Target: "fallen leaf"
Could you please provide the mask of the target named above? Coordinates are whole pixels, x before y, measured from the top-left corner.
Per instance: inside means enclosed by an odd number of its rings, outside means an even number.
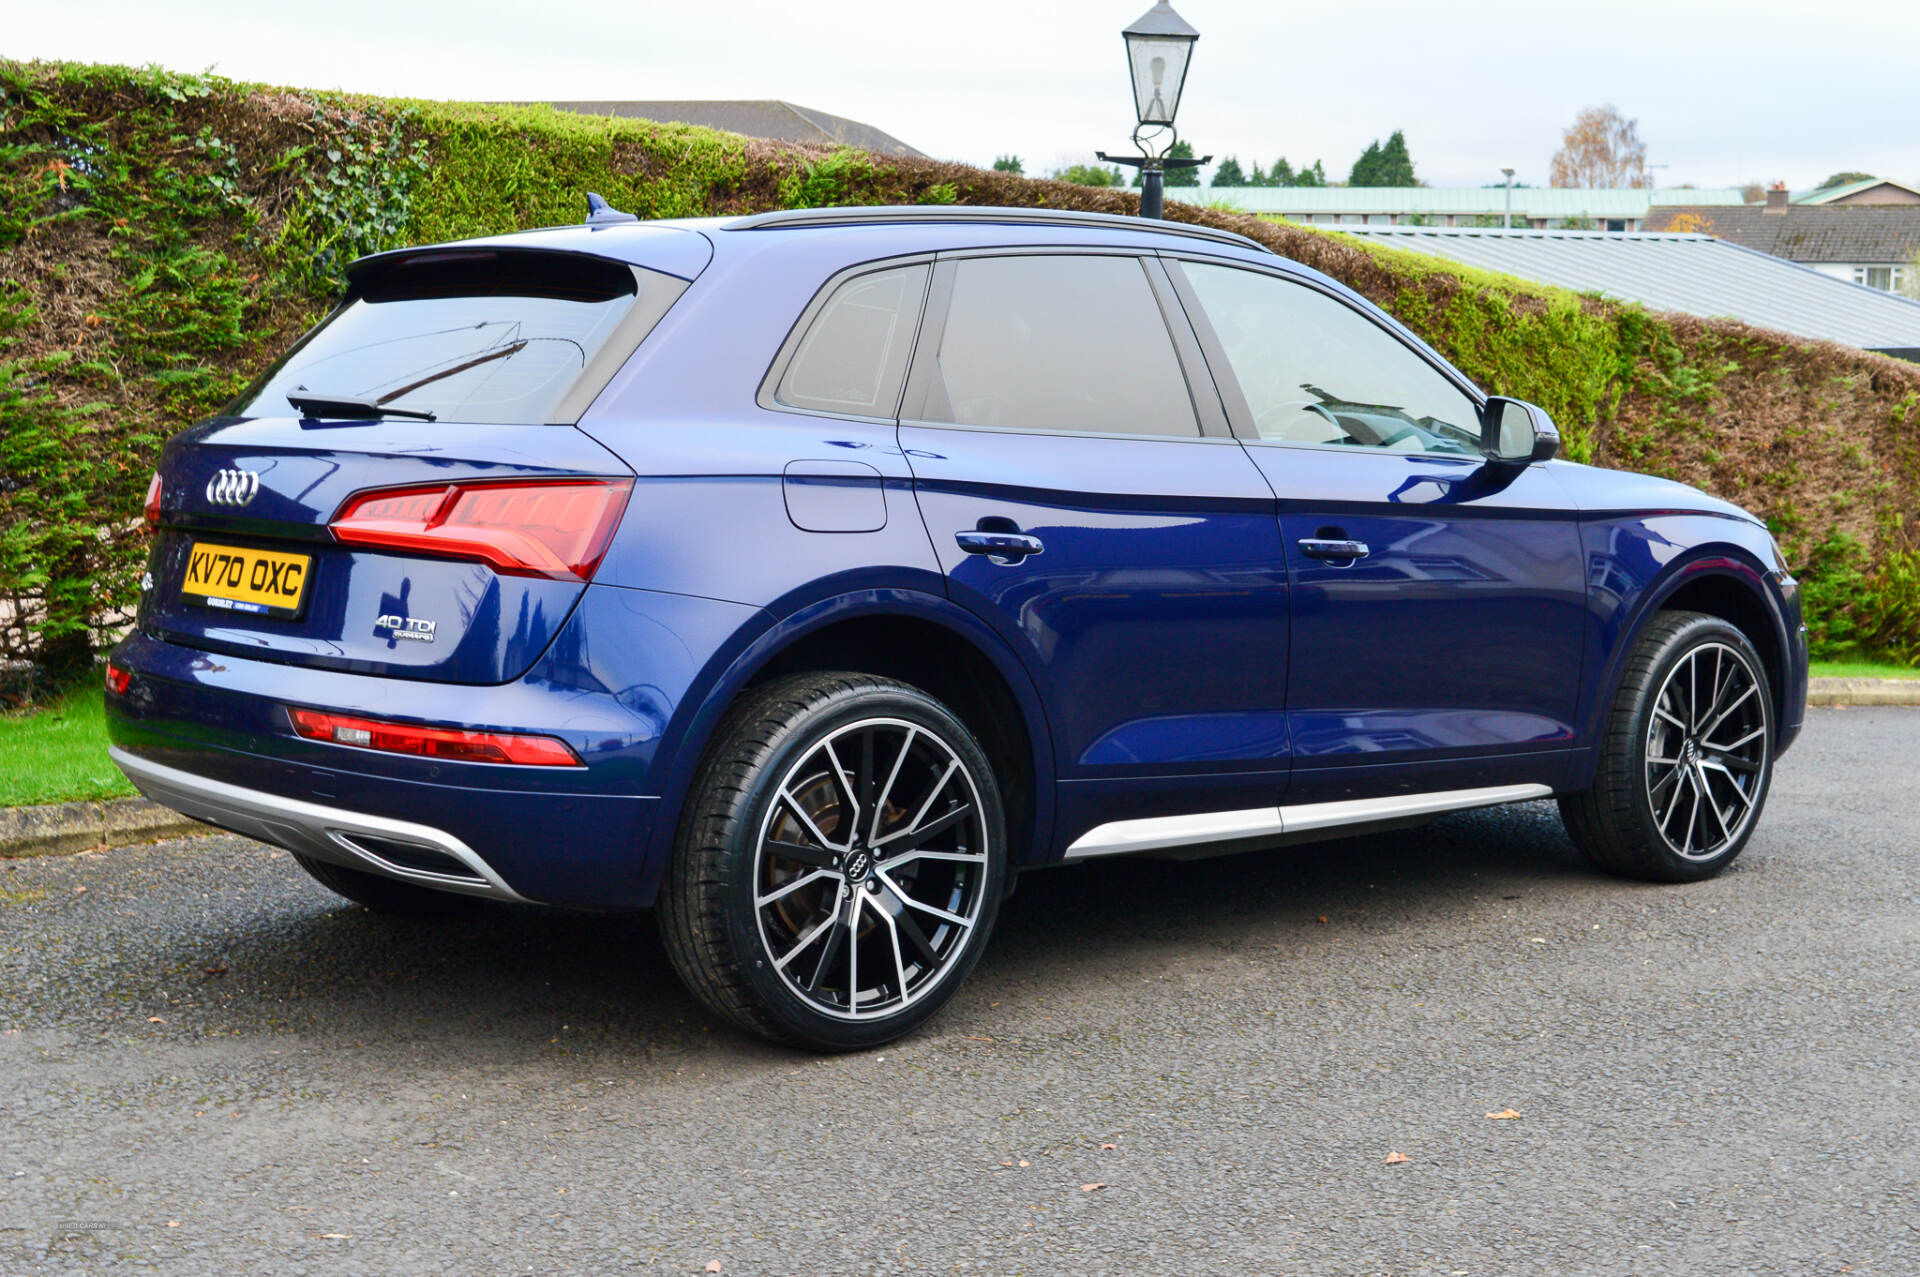
[[[1543,944],[1547,943],[1547,939],[1543,937],[1530,937],[1529,940],[1532,943]]]
[[[966,1040],[984,1042],[991,1042],[995,1040],[990,1037],[973,1035],[962,1035]]]
[[[212,977],[222,976],[228,973],[228,967],[223,964],[205,968],[205,975]]]
[[[1329,921],[1328,917],[1324,915],[1317,916],[1317,924],[1325,924]]]
[[[1508,1108],[1497,1112],[1488,1112],[1485,1116],[1492,1120],[1504,1120],[1521,1118],[1521,1114],[1512,1108]]]
[[[167,1221],[165,1226],[169,1228],[176,1228],[180,1226],[179,1221]]]
[[[1000,1162],[1000,1165],[1004,1168],[1010,1168],[1015,1164],[1010,1160]]]
[[[353,1238],[351,1234],[333,1233],[323,1233],[315,1236],[320,1239],[345,1240]]]
[[[1100,1150],[1117,1150],[1117,1143],[1107,1142],[1100,1145]]]
[[[152,1024],[163,1024],[167,1023],[163,1018],[156,1016],[149,1016],[146,1022]]]
[[[716,1259],[708,1262],[705,1266],[704,1271],[708,1273],[720,1273],[724,1270],[721,1260]]]
[[[1081,1185],[1081,1191],[1084,1193],[1089,1193],[1104,1189],[1109,1185],[1101,1182],[1094,1182]]]
[[[1397,1151],[1390,1151],[1385,1160],[1385,1164],[1390,1165],[1407,1164],[1410,1160],[1406,1155]]]
[[[88,890],[86,886],[81,885],[74,888],[74,894],[83,894]]]
[[[1030,1162],[1025,1159],[1020,1159],[1017,1164],[1021,1168],[1026,1168],[1030,1166]]]

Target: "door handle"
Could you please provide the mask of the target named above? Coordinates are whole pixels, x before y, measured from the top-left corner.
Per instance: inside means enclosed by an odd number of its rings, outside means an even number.
[[[1297,543],[1303,554],[1314,559],[1348,562],[1367,557],[1371,551],[1364,542],[1347,539],[1302,538]]]
[[[965,530],[955,533],[956,543],[968,554],[983,554],[1010,561],[1017,561],[1029,555],[1041,553],[1044,548],[1042,541],[1035,536],[1017,532]]]

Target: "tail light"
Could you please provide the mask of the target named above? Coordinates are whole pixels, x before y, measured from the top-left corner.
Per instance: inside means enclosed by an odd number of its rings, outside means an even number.
[[[566,743],[550,737],[505,734],[390,722],[289,707],[288,714],[296,733],[305,738],[371,750],[459,761],[545,766],[583,766],[579,758]]]
[[[145,524],[150,529],[158,527],[161,509],[162,483],[160,474],[156,471],[151,478],[144,501],[143,514]]]
[[[598,567],[632,489],[630,479],[563,480],[459,483],[372,490],[350,497],[330,524],[334,537],[343,543],[483,561],[507,574],[586,582]]]
[[[119,696],[125,695],[130,687],[132,675],[130,670],[118,666],[109,661],[105,670],[105,685],[112,694]]]

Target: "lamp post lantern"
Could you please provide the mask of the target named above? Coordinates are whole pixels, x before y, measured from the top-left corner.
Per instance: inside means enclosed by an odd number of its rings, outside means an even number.
[[[1178,140],[1174,122],[1198,32],[1176,13],[1167,0],[1158,0],[1154,7],[1122,31],[1135,103],[1137,124],[1131,137],[1142,153],[1139,157],[1114,157],[1098,151],[1101,161],[1137,167],[1142,171],[1141,217],[1163,217],[1163,179],[1166,168],[1195,168],[1212,160],[1210,156],[1194,159],[1170,158],[1169,153]]]

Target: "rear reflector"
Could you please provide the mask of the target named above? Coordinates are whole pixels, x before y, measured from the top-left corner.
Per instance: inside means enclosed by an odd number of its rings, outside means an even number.
[[[551,737],[512,735],[381,721],[289,707],[288,713],[294,729],[301,737],[365,749],[459,761],[544,766],[583,766],[578,757],[565,743]]]
[[[631,479],[566,480],[462,483],[373,490],[350,497],[330,524],[335,538],[344,543],[482,561],[507,574],[587,581],[599,564],[631,490]]]
[[[143,511],[144,520],[148,528],[158,527],[161,509],[162,483],[160,474],[156,471],[152,477],[144,500]]]
[[[108,662],[105,672],[105,681],[107,689],[114,695],[125,695],[130,686],[132,676],[131,671]]]

